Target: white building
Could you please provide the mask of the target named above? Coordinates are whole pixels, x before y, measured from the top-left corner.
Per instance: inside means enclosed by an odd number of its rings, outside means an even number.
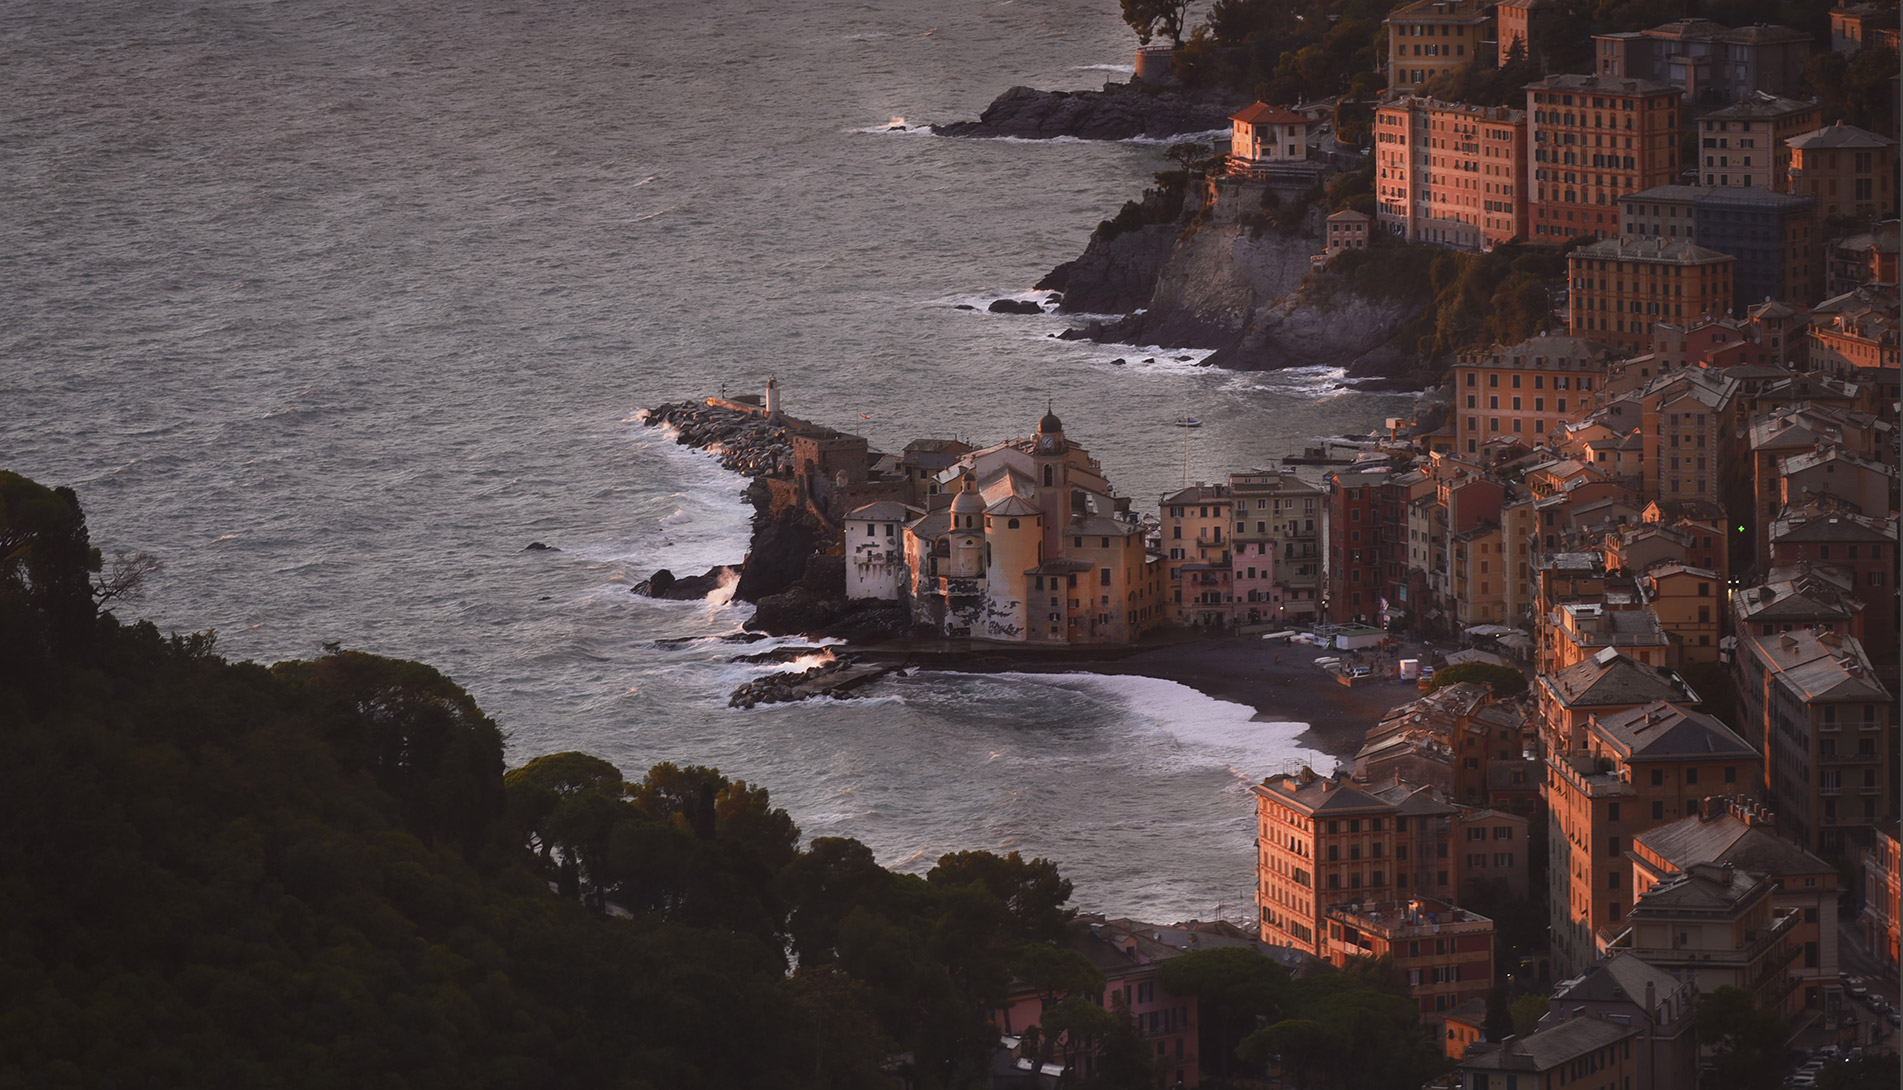
[[[906,580],[906,568],[903,531],[905,525],[924,516],[924,510],[894,501],[882,501],[859,507],[848,514],[844,521],[845,567],[846,596],[850,599],[870,598],[897,601]]]

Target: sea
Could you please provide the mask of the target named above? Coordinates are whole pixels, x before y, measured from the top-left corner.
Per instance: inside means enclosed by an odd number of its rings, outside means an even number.
[[[512,765],[549,752],[587,750],[638,776],[656,761],[701,763],[767,788],[809,836],[856,836],[890,867],[921,872],[950,850],[1020,851],[1057,862],[1081,908],[1160,921],[1251,915],[1253,782],[1309,759],[1304,730],[1165,680],[1130,676],[926,673],[881,681],[861,700],[729,709],[728,692],[771,668],[732,660],[788,641],[736,646],[746,604],[645,600],[629,588],[657,568],[686,574],[743,558],[749,521],[740,479],[639,420],[646,406],[779,381],[789,413],[867,435],[880,450],[934,435],[988,442],[1029,433],[1049,404],[1140,510],[1173,487],[1276,461],[1316,435],[1367,432],[1409,399],[1339,391],[1328,367],[1242,375],[1199,367],[1203,352],[1057,341],[1066,318],[988,314],[989,301],[1020,297],[1167,166],[1161,142],[966,140],[931,136],[925,125],[972,118],[1010,85],[1083,89],[1128,77],[1134,42],[1111,0],[569,0],[549,5],[490,0],[0,0],[0,467],[77,489],[102,549],[151,552],[165,564],[131,614],[176,632],[213,631],[224,655],[264,662],[319,655],[324,643],[431,663],[465,686],[505,730]]]

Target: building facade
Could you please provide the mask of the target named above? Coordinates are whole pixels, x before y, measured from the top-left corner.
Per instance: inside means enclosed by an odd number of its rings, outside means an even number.
[[[1672,86],[1647,80],[1556,74],[1527,87],[1532,160],[1529,165],[1532,202],[1529,220],[1531,241],[1558,244],[1577,236],[1607,237],[1619,234],[1617,200],[1625,194],[1677,181],[1678,170],[1679,92]]]
[[[1735,297],[1733,270],[1736,262],[1731,256],[1682,240],[1620,237],[1583,246],[1568,254],[1568,279],[1571,295],[1568,332],[1575,337],[1591,337],[1628,356],[1643,353],[1650,345],[1654,326],[1661,321],[1677,322],[1728,313]]]
[[[1377,223],[1392,236],[1470,250],[1484,250],[1527,234],[1527,121],[1525,111],[1496,107],[1481,107],[1405,95],[1376,108],[1375,133]]]

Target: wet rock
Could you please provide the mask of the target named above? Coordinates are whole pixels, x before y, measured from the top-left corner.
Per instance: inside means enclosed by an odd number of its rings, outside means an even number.
[[[1044,312],[1042,308],[1037,302],[1026,300],[1000,299],[992,302],[987,309],[990,313],[1013,314],[1040,314]]]
[[[559,548],[551,546],[539,541],[534,541],[525,547],[524,551],[549,552],[557,552],[561,551]]]
[[[969,311],[974,311],[977,309],[974,305],[968,304],[955,304],[954,309]]]
[[[1161,138],[1228,128],[1228,115],[1244,103],[1112,82],[1099,91],[1044,91],[1022,86],[1009,88],[985,109],[978,120],[930,126],[933,134],[945,136],[1050,139],[1063,136],[1100,140],[1122,140],[1140,136]]]
[[[719,565],[697,576],[677,577],[667,569],[661,569],[632,588],[632,593],[654,598],[673,600],[695,600],[705,598],[720,587],[724,581],[735,579],[736,573],[732,567]]]

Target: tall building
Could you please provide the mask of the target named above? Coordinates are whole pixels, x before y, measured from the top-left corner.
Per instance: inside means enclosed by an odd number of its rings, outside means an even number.
[[[1404,525],[1404,496],[1394,487],[1391,474],[1383,470],[1344,470],[1327,473],[1324,482],[1327,506],[1326,580],[1327,586],[1326,615],[1335,623],[1378,620],[1384,600],[1386,567],[1390,555],[1405,556],[1406,542],[1393,527]]]
[[[1595,338],[1624,354],[1637,355],[1650,347],[1653,328],[1660,320],[1677,322],[1728,313],[1734,301],[1733,257],[1683,240],[1621,237],[1582,246],[1567,255],[1570,294],[1569,334]]]
[[[1222,628],[1232,621],[1235,596],[1232,549],[1236,546],[1229,532],[1235,500],[1226,485],[1199,483],[1162,497],[1160,521],[1168,575],[1168,598],[1173,621],[1178,624]]]
[[[1397,7],[1384,21],[1388,44],[1388,91],[1416,91],[1438,76],[1454,70],[1481,56],[1492,47],[1493,4],[1485,0],[1420,0]]]
[[[1573,970],[1591,963],[1604,949],[1633,903],[1627,852],[1634,835],[1697,811],[1700,799],[1713,792],[1755,795],[1762,760],[1752,746],[1713,717],[1666,701],[1658,701],[1588,718],[1582,746],[1570,751],[1548,751],[1546,790],[1549,819],[1549,909],[1556,957]]]
[[[1894,139],[1839,122],[1833,125],[1788,138],[1785,142],[1790,152],[1787,191],[1816,198],[1819,217],[1852,216],[1894,216],[1897,210],[1898,144]]]
[[[1816,222],[1814,198],[1757,188],[1666,185],[1620,197],[1622,234],[1633,237],[1685,241],[1734,257],[1734,307],[1741,309],[1772,300],[1791,300],[1806,304],[1821,298],[1821,232]]]
[[[1648,80],[1564,74],[1551,76],[1527,88],[1532,157],[1529,168],[1533,202],[1529,219],[1532,241],[1559,244],[1580,235],[1606,237],[1619,234],[1617,200],[1622,195],[1678,180],[1679,93],[1673,86]]]
[[[1236,619],[1245,622],[1298,622],[1314,620],[1318,612],[1321,582],[1321,524],[1326,517],[1322,490],[1286,470],[1250,470],[1230,474],[1229,490],[1234,500],[1234,584],[1237,600]]]
[[[1785,191],[1790,154],[1786,139],[1816,129],[1821,122],[1821,108],[1817,103],[1785,98],[1762,91],[1754,91],[1732,105],[1702,115],[1696,123],[1700,134],[1697,168],[1703,185],[1753,187]]]
[[[1271,776],[1253,788],[1257,804],[1256,894],[1261,940],[1326,958],[1335,956],[1327,916],[1334,905],[1430,898],[1453,903],[1463,885],[1471,889],[1479,879],[1499,877],[1513,890],[1512,872],[1525,873],[1525,818],[1453,804],[1441,791],[1398,780],[1378,787],[1355,782],[1345,773],[1326,778],[1305,767],[1300,773]],[[1468,857],[1484,854],[1467,843],[1485,846],[1485,863]]]
[[[1833,859],[1846,851],[1846,830],[1873,828],[1898,818],[1893,697],[1877,679],[1871,662],[1858,640],[1820,628],[1767,635],[1740,633],[1734,664],[1741,694],[1741,717],[1766,752],[1765,782],[1783,831],[1808,849]]]
[[[1581,336],[1550,336],[1542,334],[1512,346],[1495,345],[1483,351],[1462,352],[1452,371],[1457,451],[1474,454],[1482,444],[1496,438],[1512,438],[1531,447],[1557,436],[1567,419],[1583,410],[1610,368],[1611,356],[1604,344]]]
[[[1405,95],[1382,104],[1376,109],[1375,132],[1377,222],[1393,236],[1471,250],[1484,250],[1527,234],[1527,124],[1525,111],[1496,107],[1482,107]]]
[[[1808,35],[1790,28],[1766,23],[1732,29],[1707,20],[1686,18],[1641,31],[1594,35],[1593,44],[1595,70],[1598,75],[1634,77],[1669,83],[1680,90],[1688,103],[1724,103],[1759,90],[1785,96],[1799,92],[1812,41]]]

